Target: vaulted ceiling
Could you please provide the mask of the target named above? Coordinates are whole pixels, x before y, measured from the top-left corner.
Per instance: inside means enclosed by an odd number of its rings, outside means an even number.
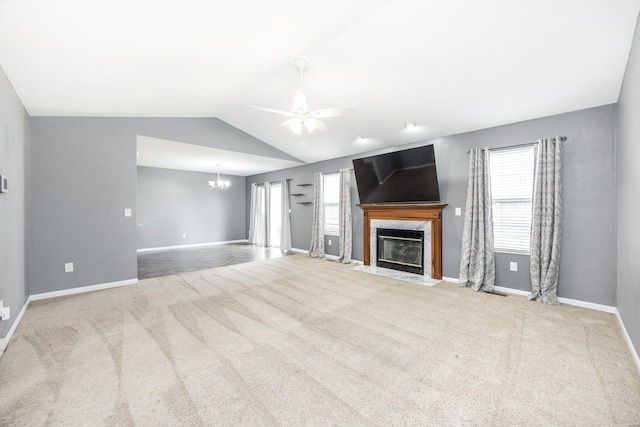
[[[71,0],[0,0],[0,63],[30,115],[44,116],[216,117],[301,160],[311,162],[447,135],[617,102],[640,5],[640,0],[538,0],[532,1],[476,0],[326,0],[318,3],[305,0],[251,0],[219,1],[113,0],[106,2]],[[254,105],[283,110],[292,109],[292,91],[298,87],[298,74],[289,61],[301,54],[313,63],[305,74],[305,92],[311,109],[346,106],[356,109],[351,115],[325,119],[330,130],[309,134],[305,146],[287,129],[275,129],[286,118],[246,107]],[[407,121],[417,125],[411,132],[402,128]]]

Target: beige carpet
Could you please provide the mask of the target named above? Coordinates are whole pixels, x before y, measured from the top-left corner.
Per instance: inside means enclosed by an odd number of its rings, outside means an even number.
[[[475,293],[445,282],[430,288],[353,271],[346,266],[299,255],[142,281],[137,285],[37,302],[31,304],[0,363],[0,425],[118,425],[293,425],[532,425],[627,426],[640,424],[640,378],[614,315],[570,306],[548,307],[515,296],[503,297]]]

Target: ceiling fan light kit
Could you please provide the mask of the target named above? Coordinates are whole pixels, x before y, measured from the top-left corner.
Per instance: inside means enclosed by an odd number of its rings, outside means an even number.
[[[326,131],[330,128],[319,119],[339,116],[352,113],[354,109],[347,107],[320,109],[313,111],[309,110],[304,92],[304,71],[310,67],[310,62],[304,57],[299,56],[291,59],[289,62],[298,69],[300,80],[300,90],[294,90],[293,101],[293,107],[291,111],[286,111],[254,106],[248,106],[263,111],[284,115],[291,118],[280,124],[277,128],[283,128],[288,127],[295,135],[301,135],[301,144],[305,146],[305,134],[309,134],[316,130]]]

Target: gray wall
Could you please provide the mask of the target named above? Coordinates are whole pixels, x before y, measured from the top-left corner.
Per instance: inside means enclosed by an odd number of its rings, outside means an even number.
[[[618,223],[617,236],[617,304],[618,310],[637,352],[640,351],[640,225],[638,221],[640,209],[640,68],[640,20],[637,25],[618,105],[617,162],[617,219]]]
[[[230,190],[211,190],[207,181],[217,179],[217,174],[212,174],[145,167],[138,166],[137,191],[137,249],[224,241],[245,239],[245,222],[237,218],[244,218],[245,206],[245,177],[221,175],[221,179],[230,181]]]
[[[435,147],[441,197],[443,202],[450,204],[443,210],[443,270],[445,277],[458,277],[463,220],[463,216],[454,216],[454,207],[465,207],[468,170],[467,149],[480,146],[494,148],[535,141],[540,137],[562,135],[568,138],[565,151],[564,230],[561,254],[561,265],[558,294],[563,297],[607,305],[615,305],[615,287],[612,282],[616,274],[615,155],[615,105],[601,107],[548,117],[462,134],[439,138],[399,147],[403,149],[432,143]],[[247,184],[292,177],[292,192],[302,189],[308,196],[292,198],[292,246],[301,249],[309,249],[312,205],[297,205],[296,201],[311,200],[312,187],[295,187],[301,183],[312,183],[314,172],[334,172],[344,167],[351,167],[353,158],[380,153],[376,151],[297,167],[276,172],[247,177]],[[497,285],[522,290],[530,290],[528,257],[500,253],[496,255]],[[363,227],[362,212],[356,205],[358,200],[354,177],[352,177],[354,259],[363,259]],[[509,272],[509,261],[518,261],[518,272]],[[336,254],[336,246],[327,247],[327,253]]]
[[[27,271],[27,248],[25,236],[27,234],[28,200],[29,126],[29,117],[2,69],[0,67],[0,174],[8,178],[9,192],[0,194],[0,299],[4,299],[4,305],[11,308],[11,319],[0,322],[0,338],[5,338],[29,295]]]
[[[291,160],[295,160],[290,156],[217,119],[205,118],[93,118],[33,117],[31,121],[32,162],[31,169],[31,224],[30,243],[31,247],[29,268],[32,294],[137,278],[136,237],[136,136],[141,135]],[[65,274],[63,265],[68,262],[74,262],[75,272]],[[124,208],[133,208],[133,217],[124,217]]]

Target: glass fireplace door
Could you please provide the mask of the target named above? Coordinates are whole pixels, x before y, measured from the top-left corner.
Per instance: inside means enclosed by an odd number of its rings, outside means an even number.
[[[397,230],[387,229],[378,229],[377,234],[378,239],[377,246],[377,265],[381,267],[394,269],[422,275],[424,274],[424,231]]]

